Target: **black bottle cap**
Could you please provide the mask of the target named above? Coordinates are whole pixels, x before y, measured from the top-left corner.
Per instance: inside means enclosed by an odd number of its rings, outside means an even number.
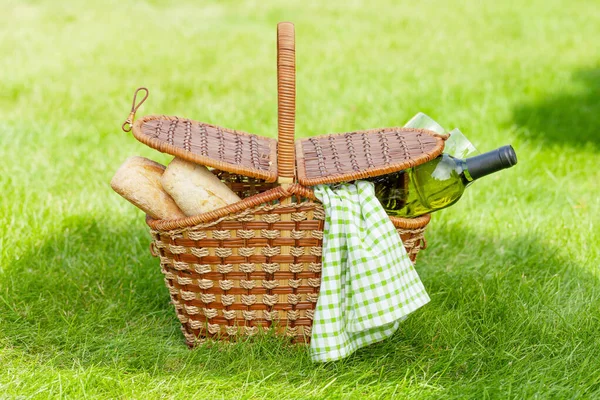
[[[513,167],[517,162],[517,156],[511,144],[486,153],[466,159],[466,161],[468,172],[472,179],[475,180],[481,177],[503,169]]]

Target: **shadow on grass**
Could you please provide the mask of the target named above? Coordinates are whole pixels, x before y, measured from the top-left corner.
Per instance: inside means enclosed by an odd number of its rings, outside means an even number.
[[[421,254],[417,269],[432,299],[431,303],[411,315],[393,338],[359,351],[341,362],[314,366],[301,346],[289,346],[278,340],[255,340],[252,344],[208,345],[189,352],[186,348],[156,260],[148,252],[149,237],[143,224],[116,226],[82,217],[66,220],[62,230],[49,237],[39,246],[35,245],[1,275],[0,340],[16,351],[41,357],[59,368],[73,368],[74,359],[80,365],[96,365],[160,375],[201,373],[206,379],[258,380],[271,376],[264,384],[284,380],[292,384],[304,384],[312,378],[317,386],[338,377],[349,385],[372,384],[392,385],[402,381],[449,385],[456,380],[475,381],[496,374],[527,374],[530,362],[539,362],[541,368],[559,363],[560,381],[574,365],[585,366],[586,357],[598,356],[594,342],[600,310],[596,278],[579,265],[572,265],[556,256],[554,251],[541,245],[533,236],[489,237],[468,232],[457,226],[439,226],[429,232],[430,248]]]
[[[600,148],[600,68],[577,70],[572,77],[575,82],[581,84],[582,88],[578,94],[567,94],[551,96],[537,103],[521,105],[514,110],[514,120],[518,126],[527,128],[533,138],[540,139],[549,144],[565,144],[573,146],[582,146],[590,144]]]
[[[108,354],[137,328],[148,324],[152,326],[152,320],[170,321],[168,298],[160,272],[148,250],[150,237],[142,222],[129,225],[114,225],[82,216],[70,216],[64,220],[62,229],[43,239],[43,243],[31,243],[28,252],[20,257],[0,275],[1,288],[0,315],[3,319],[0,330],[13,346],[25,348],[29,353],[36,352],[61,354],[62,349],[68,348],[75,352],[72,356],[77,359],[76,352],[88,352],[87,344],[96,350],[106,349]],[[163,326],[164,332],[159,332],[162,339],[167,335],[173,335],[176,324]]]

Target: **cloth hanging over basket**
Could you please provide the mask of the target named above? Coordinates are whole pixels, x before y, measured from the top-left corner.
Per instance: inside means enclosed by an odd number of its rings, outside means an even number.
[[[313,361],[334,361],[347,356],[358,349],[391,336],[398,328],[400,323],[407,315],[429,302],[429,297],[394,227],[375,195],[372,182],[359,181],[354,184],[343,184],[334,189],[326,185],[315,187],[315,195],[323,204],[326,216],[324,229],[322,281],[314,319],[310,347]]]
[[[193,346],[208,338],[230,340],[257,333],[265,329],[274,329],[298,342],[309,342],[321,278],[324,213],[322,205],[313,192],[312,185],[349,181],[398,171],[429,161],[442,153],[446,137],[427,130],[395,127],[319,136],[295,141],[295,35],[293,23],[279,23],[277,29],[278,140],[178,117],[159,115],[147,116],[134,121],[138,106],[135,97],[129,117],[122,130],[131,131],[136,139],[157,150],[213,168],[213,172],[240,197],[241,201],[213,211],[175,220],[146,220],[152,236],[151,253],[159,258],[162,272],[188,345]],[[431,216],[425,215],[414,219],[390,217],[391,222],[402,239],[407,253],[413,261],[425,244],[423,235]]]

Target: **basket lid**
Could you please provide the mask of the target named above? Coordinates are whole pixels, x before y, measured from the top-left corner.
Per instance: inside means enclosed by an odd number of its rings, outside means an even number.
[[[400,171],[426,162],[436,157],[442,153],[447,135],[440,135],[432,131],[422,129],[393,127],[338,134],[332,134],[296,140],[297,174],[298,181],[303,185],[310,186],[320,184],[335,183],[368,178]]]
[[[427,162],[442,153],[446,136],[428,130],[409,128],[386,128],[327,135],[294,140],[295,124],[295,32],[293,23],[284,22],[277,25],[277,79],[278,101],[278,140],[272,139],[182,118],[161,115],[144,117],[133,123],[133,136],[141,142],[157,150],[206,166],[271,182],[277,181],[283,185],[289,185],[296,181],[305,186],[348,181],[367,178],[394,172]],[[130,130],[137,110],[148,97],[148,89],[139,87],[134,96],[131,111],[122,128],[126,133]],[[139,104],[136,99],[140,91],[147,92]]]
[[[132,133],[137,140],[155,149],[195,163],[219,169],[225,171],[274,182],[277,178],[277,143],[275,139],[267,138],[248,133],[221,127],[188,119],[161,115],[151,115],[138,119],[133,126]]]

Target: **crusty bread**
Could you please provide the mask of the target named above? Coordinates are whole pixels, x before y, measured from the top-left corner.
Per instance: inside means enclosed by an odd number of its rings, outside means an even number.
[[[167,167],[161,179],[161,182],[164,189],[174,200],[181,210],[188,216],[195,215],[213,210],[240,201],[241,199],[204,166],[189,162],[176,157]]]
[[[127,159],[117,171],[111,181],[111,187],[120,195],[155,219],[172,219],[183,218],[186,216],[179,208],[170,196],[163,190],[160,179],[165,169],[163,165],[143,157],[135,156]]]

